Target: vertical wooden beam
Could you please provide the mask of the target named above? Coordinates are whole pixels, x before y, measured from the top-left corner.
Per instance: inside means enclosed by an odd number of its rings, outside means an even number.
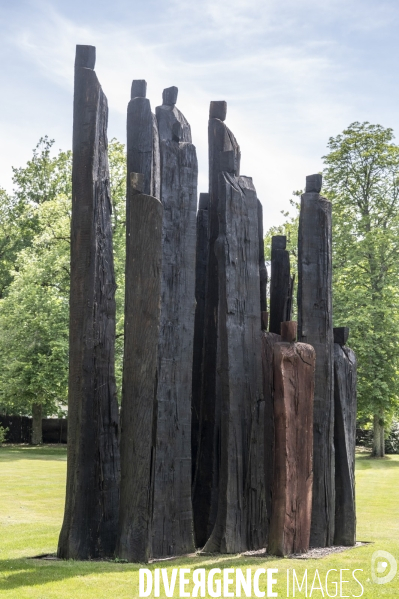
[[[234,175],[239,176],[240,148],[233,134],[225,124],[227,105],[223,100],[210,103],[208,131],[209,157],[209,240],[204,325],[203,371],[201,394],[201,417],[198,456],[193,488],[193,507],[196,530],[203,532],[197,539],[199,546],[203,546],[211,533],[215,522],[218,504],[220,425],[220,412],[221,408],[220,389],[217,372],[220,359],[218,352],[218,330],[219,288],[218,263],[215,253],[215,245],[219,232],[218,207],[219,197],[218,193],[219,175],[225,167],[226,152],[232,154],[226,160],[234,163]]]
[[[265,454],[265,492],[267,515],[268,523],[270,524],[272,505],[272,494],[274,463],[274,398],[273,365],[273,357],[275,344],[281,341],[281,336],[267,331],[263,329],[261,338],[262,344],[261,352],[262,360],[263,393],[265,404],[265,417],[264,432]]]
[[[290,289],[290,263],[289,254],[286,248],[286,236],[272,236],[271,267],[270,300],[270,318],[269,331],[280,335],[280,328],[281,322],[287,321],[289,307]]]
[[[143,174],[144,180],[143,193],[160,199],[160,167],[159,148],[158,129],[156,117],[151,111],[150,101],[146,97],[147,84],[145,80],[133,80],[131,88],[131,97],[127,110],[127,213],[129,209],[131,193],[130,182],[130,173],[134,172]],[[129,213],[126,218],[129,219]]]
[[[356,390],[357,378],[357,365],[355,353],[345,345],[350,331],[346,326],[339,328],[334,328],[334,384],[335,418],[334,438],[335,450],[335,475],[336,497],[335,526],[334,545],[354,546],[356,541],[355,475],[356,414],[357,404],[357,394]]]
[[[206,278],[206,271],[208,259],[208,220],[209,193],[201,193],[197,215],[196,264],[196,271],[195,294],[196,302],[194,336],[193,361],[192,390],[192,433],[191,437],[192,445],[192,470],[193,484],[196,469],[199,434],[202,371],[203,359],[204,319]],[[194,520],[194,531],[196,540],[202,536],[202,530],[196,530]]]
[[[78,45],[76,49],[73,133],[70,318],[70,353],[69,372],[67,484],[64,520],[59,540],[58,556],[65,559],[87,559],[114,555],[118,515],[120,469],[118,439],[118,408],[116,395],[114,368],[115,318],[115,281],[113,263],[110,192],[107,150],[107,126],[108,114],[107,101],[94,71],[95,47]]]
[[[183,554],[194,550],[191,484],[191,411],[192,371],[195,303],[195,273],[197,178],[198,169],[195,147],[188,141],[181,141],[187,133],[182,115],[174,106],[165,104],[156,109],[159,125],[161,165],[161,199],[163,206],[162,261],[160,334],[158,354],[157,432],[156,436],[153,515],[153,532],[152,555],[157,558]],[[164,101],[171,102],[169,94],[164,92]],[[183,123],[182,127],[176,131],[175,123]],[[167,123],[174,129],[173,136],[167,127]]]
[[[204,550],[208,552],[234,553],[265,547],[267,535],[267,520],[264,475],[264,403],[262,390],[261,343],[259,289],[259,260],[258,209],[256,193],[250,178],[238,177],[224,172],[220,174],[219,201],[219,234],[215,247],[218,260],[219,296],[220,373],[222,394],[221,417],[221,464],[218,508],[215,526]]]
[[[260,299],[261,313],[266,312],[267,310],[267,296],[266,294],[268,278],[267,270],[265,262],[264,249],[263,221],[263,208],[261,203],[258,198],[258,225],[259,247],[259,264],[260,286]]]
[[[332,253],[331,202],[319,195],[322,181],[321,175],[313,175],[306,178],[306,191],[301,198],[298,244],[298,340],[312,345],[316,352],[313,442],[314,440],[314,479],[311,536],[310,545],[314,547],[331,546],[334,538],[335,498],[334,447],[334,398],[333,357],[332,302]]]
[[[151,552],[151,531],[156,423],[157,368],[160,308],[162,241],[162,223],[163,207],[158,199],[141,193],[144,187],[144,178],[142,174],[131,173],[130,219],[126,224],[126,253],[124,347],[123,382],[121,414],[121,494],[117,549],[117,557],[133,562],[147,562]]]
[[[282,329],[287,334],[282,343],[275,343],[273,363],[274,385],[275,453],[272,507],[268,547],[268,553],[281,556],[306,552],[309,547],[312,498],[312,483],[313,479],[312,460],[313,445],[312,440],[315,350],[307,344],[288,342],[292,337],[293,327],[287,326]]]

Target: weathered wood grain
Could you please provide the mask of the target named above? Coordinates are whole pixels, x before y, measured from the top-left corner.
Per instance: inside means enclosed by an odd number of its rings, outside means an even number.
[[[281,330],[281,337],[282,341],[291,343],[292,342],[296,341],[297,337],[297,322],[295,321],[286,321],[281,323],[280,332]]]
[[[196,271],[195,294],[196,302],[194,336],[193,359],[192,392],[192,428],[191,432],[192,450],[192,479],[194,480],[199,439],[199,431],[202,375],[203,346],[204,326],[205,293],[206,283],[206,271],[208,259],[208,217],[209,193],[201,193],[197,215],[196,244]],[[194,521],[194,530],[196,539],[202,535],[202,530],[196,531]]]
[[[163,105],[156,107],[156,115],[158,126],[159,137],[160,141],[176,141],[192,143],[191,130],[189,123],[185,117],[175,105],[177,100],[178,88],[174,86],[170,88],[166,88],[163,92]]]
[[[274,375],[274,403],[275,451],[272,508],[268,546],[268,553],[279,556],[306,552],[309,548],[312,499],[312,483],[313,479],[312,460],[312,445],[315,350],[307,344],[282,342],[274,345],[273,371]]]
[[[263,222],[263,208],[261,203],[258,198],[258,225],[259,247],[259,265],[260,287],[260,299],[261,313],[267,311],[267,295],[266,293],[268,278],[267,270],[265,262],[264,247]]]
[[[264,443],[265,445],[265,490],[266,506],[268,523],[270,524],[272,505],[272,494],[274,463],[274,406],[273,361],[274,345],[281,341],[281,336],[267,331],[263,329],[261,339],[262,344],[261,348],[263,391],[265,406]]]
[[[221,414],[221,457],[219,498],[216,522],[212,533],[204,548],[206,552],[235,553],[265,547],[267,533],[267,520],[264,475],[264,403],[262,390],[261,343],[259,289],[259,262],[258,207],[256,193],[250,178],[233,176],[221,172],[219,182],[219,233],[215,248],[218,260],[219,288],[219,300],[220,380],[222,397]]]
[[[335,418],[334,436],[335,452],[335,476],[336,498],[334,545],[354,546],[356,541],[355,473],[356,414],[357,404],[357,395],[356,391],[357,379],[357,369],[356,356],[352,350],[340,343],[334,343],[334,384]],[[334,329],[334,338],[346,343],[350,329]]]
[[[335,500],[334,445],[334,399],[333,356],[332,303],[332,270],[331,253],[332,249],[331,224],[331,202],[314,191],[302,194],[299,225],[298,248],[298,340],[312,345],[316,352],[313,441],[314,445],[314,479],[311,535],[310,546],[321,547],[332,545],[334,537]],[[320,182],[317,175],[310,178],[309,188],[314,189],[313,180],[316,180],[318,190]]]
[[[58,556],[65,559],[87,559],[114,555],[118,517],[120,466],[118,439],[118,414],[114,370],[115,318],[115,281],[113,263],[110,192],[107,150],[107,126],[108,114],[107,101],[94,71],[95,47],[76,46],[73,130],[70,318],[70,358],[69,367],[67,483],[64,519],[58,545]]]
[[[289,254],[286,249],[286,236],[272,236],[271,266],[270,299],[270,310],[269,331],[280,335],[280,326],[282,322],[291,320],[289,312],[290,306],[290,287],[291,283],[290,272],[290,263]]]
[[[152,556],[159,557],[184,554],[194,549],[191,491],[191,406],[195,295],[196,208],[197,204],[197,178],[198,168],[195,148],[191,143],[162,139],[164,128],[160,126],[161,184],[161,197],[163,209],[161,307],[160,333],[158,356],[157,428],[155,454],[155,477],[154,484]],[[157,113],[163,120],[163,113],[157,109]]]
[[[203,373],[201,393],[201,415],[198,456],[193,488],[193,506],[196,531],[202,531],[202,535],[196,539],[201,547],[209,537],[214,525],[217,513],[220,457],[219,449],[220,443],[220,415],[221,405],[217,367],[220,360],[218,353],[218,329],[219,289],[218,264],[215,252],[215,243],[219,233],[218,206],[218,183],[221,170],[220,158],[223,153],[230,151],[234,153],[237,170],[235,174],[239,176],[240,148],[233,134],[223,122],[226,115],[227,106],[226,102],[211,102],[208,129],[209,159],[209,238],[204,325]]]
[[[131,562],[147,562],[151,553],[151,530],[154,468],[154,453],[157,411],[156,405],[161,281],[162,240],[162,223],[163,209],[159,199],[135,192],[134,182],[131,186],[130,209],[130,219],[126,224],[125,316],[124,329],[124,352],[121,418],[121,477],[120,510],[116,556]]]
[[[143,193],[160,199],[160,177],[159,170],[160,166],[159,149],[158,130],[156,118],[151,111],[150,101],[145,97],[147,86],[145,80],[133,80],[131,94],[131,99],[128,105],[127,116],[127,218],[130,218],[128,213],[129,209],[131,189],[130,186],[130,173],[134,172],[143,174],[144,178],[144,186]]]

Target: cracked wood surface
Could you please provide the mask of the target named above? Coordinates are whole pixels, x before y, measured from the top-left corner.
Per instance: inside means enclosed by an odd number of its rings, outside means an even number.
[[[118,515],[120,470],[118,436],[118,413],[114,369],[115,317],[115,282],[113,262],[110,189],[107,150],[107,132],[108,112],[107,101],[93,68],[95,63],[95,48],[91,46],[76,46],[74,95],[71,243],[70,333],[69,389],[68,398],[68,443],[67,482],[64,519],[59,539],[58,556],[65,559],[85,559],[114,556]]]
[[[215,248],[218,261],[219,291],[219,324],[221,399],[221,449],[219,498],[216,522],[211,535],[204,548],[205,552],[236,553],[265,547],[267,532],[267,520],[264,475],[264,402],[262,389],[261,341],[259,287],[259,248],[256,192],[250,178],[221,173],[219,179],[219,234]]]
[[[332,244],[331,221],[331,202],[315,192],[305,192],[301,198],[301,204],[298,239],[298,341],[311,344],[316,352],[313,441],[314,445],[314,477],[311,532],[310,547],[329,547],[334,541],[335,492],[334,451],[334,398],[333,357],[332,302],[332,265],[331,258]]]
[[[315,352],[309,344],[281,342],[274,344],[273,367],[274,387],[275,460],[274,465],[272,508],[268,545],[268,553],[280,556],[306,552],[309,547],[311,516],[313,475],[312,462],[313,438],[312,440]]]

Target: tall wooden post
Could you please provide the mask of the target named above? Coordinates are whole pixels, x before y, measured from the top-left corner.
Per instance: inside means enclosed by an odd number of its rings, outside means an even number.
[[[110,195],[107,150],[107,124],[108,114],[107,101],[94,71],[95,59],[95,47],[78,45],[76,49],[73,133],[70,318],[70,348],[68,414],[68,451],[65,514],[58,547],[58,556],[67,559],[87,559],[114,555],[118,515],[120,469],[118,439],[118,408],[116,395],[114,368],[115,318],[115,283],[113,263]]]
[[[219,290],[219,314],[220,370],[222,398],[221,409],[221,464],[218,509],[214,529],[203,550],[208,552],[235,553],[264,547],[267,539],[267,521],[264,476],[264,403],[262,391],[261,341],[259,288],[259,248],[256,192],[250,178],[234,176],[231,171],[219,174],[219,233],[215,248],[218,260]]]
[[[204,327],[205,292],[206,284],[206,271],[208,259],[208,220],[209,193],[201,193],[200,196],[197,215],[196,246],[196,271],[195,294],[196,302],[194,336],[193,359],[192,392],[192,474],[194,480],[197,457],[200,414],[202,372]],[[195,538],[203,533],[195,530]]]
[[[260,304],[261,314],[267,311],[267,292],[266,294],[268,278],[267,270],[265,262],[264,249],[263,220],[263,208],[261,203],[258,198],[258,226],[259,248],[259,265],[260,287]]]
[[[131,195],[130,182],[130,173],[134,172],[142,174],[144,179],[143,193],[158,198],[160,197],[160,165],[159,146],[158,127],[156,117],[151,111],[150,101],[146,97],[147,84],[145,80],[133,80],[131,88],[131,97],[127,110],[127,212],[129,208]]]
[[[196,207],[197,203],[197,178],[198,168],[195,148],[191,142],[188,123],[174,105],[178,88],[169,88],[163,94],[164,104],[156,109],[160,138],[161,174],[161,199],[163,207],[161,303],[160,332],[158,358],[157,428],[154,471],[153,530],[152,556],[159,557],[184,554],[194,549],[191,490],[191,405],[195,296]]]
[[[221,397],[220,384],[217,373],[220,356],[218,352],[218,328],[219,288],[218,263],[215,252],[215,245],[219,232],[218,207],[219,197],[218,193],[219,175],[225,168],[225,162],[231,160],[234,165],[234,175],[239,176],[240,148],[233,134],[225,124],[227,105],[225,101],[215,101],[210,104],[208,131],[209,155],[209,240],[204,325],[203,371],[201,394],[201,417],[197,463],[193,487],[193,506],[196,531],[200,533],[196,539],[199,546],[203,546],[208,538],[215,524],[218,502],[220,425]]]
[[[282,343],[275,343],[273,361],[274,386],[275,452],[272,509],[268,547],[268,553],[281,556],[296,553],[305,553],[309,547],[313,480],[312,459],[313,444],[312,440],[315,352],[313,348],[306,344],[294,342],[296,335],[296,323],[289,322],[282,325]]]
[[[272,504],[272,492],[274,465],[274,393],[273,370],[273,357],[275,344],[281,341],[281,336],[267,331],[263,329],[261,338],[262,342],[262,347],[261,351],[262,361],[263,393],[265,404],[265,417],[264,432],[265,454],[265,494],[268,523],[270,523]]]
[[[291,317],[290,311],[291,307],[290,296],[291,279],[290,276],[290,264],[289,253],[286,249],[286,236],[272,236],[271,263],[270,303],[270,320],[269,331],[279,335],[281,322],[289,321]]]
[[[331,202],[320,196],[322,180],[321,175],[313,175],[306,178],[306,192],[302,195],[299,225],[298,248],[298,341],[313,345],[317,356],[315,374],[313,442],[314,440],[314,477],[311,532],[310,545],[314,547],[331,546],[334,538],[335,498],[334,447],[334,394],[333,361],[332,298],[332,255]]]
[[[334,328],[334,380],[335,422],[334,437],[335,449],[335,474],[336,496],[335,527],[334,544],[350,546],[355,545],[356,539],[355,477],[356,414],[357,402],[356,386],[357,382],[357,369],[356,356],[350,348],[346,347],[346,343],[349,333],[349,329],[345,327]]]
[[[117,557],[133,562],[147,562],[151,553],[151,529],[154,474],[154,454],[156,427],[157,360],[158,350],[161,282],[162,234],[162,219],[163,209],[160,200],[142,193],[145,177],[141,174],[131,173],[130,219],[126,224],[126,254],[124,348],[123,381],[121,415],[121,494],[117,549]]]

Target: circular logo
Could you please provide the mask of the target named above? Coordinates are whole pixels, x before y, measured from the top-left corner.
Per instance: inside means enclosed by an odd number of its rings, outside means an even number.
[[[371,574],[373,582],[380,584],[385,584],[391,581],[395,576],[397,572],[397,563],[394,557],[390,553],[380,550],[373,553],[371,563]]]

